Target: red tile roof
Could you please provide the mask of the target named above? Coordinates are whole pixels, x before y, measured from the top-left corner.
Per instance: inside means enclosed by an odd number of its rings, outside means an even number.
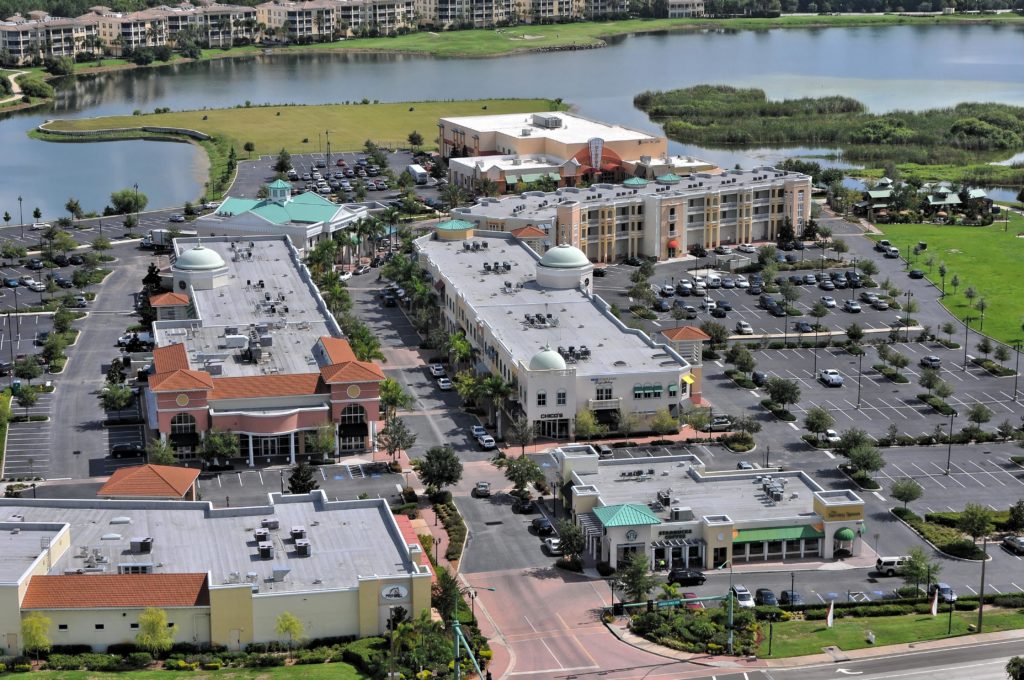
[[[694,326],[682,326],[663,330],[660,332],[667,338],[672,341],[687,340],[698,340],[703,341],[710,340],[710,336],[699,328]]]
[[[22,604],[22,609],[72,609],[209,606],[209,593],[206,573],[180,573],[176,574],[107,574],[39,575],[32,577]]]
[[[150,389],[154,392],[183,391],[191,390],[210,389],[214,387],[212,375],[204,371],[184,370],[175,370],[167,373],[159,373],[150,377],[148,382]]]
[[[200,469],[183,468],[170,466],[146,464],[146,465],[119,468],[97,492],[99,497],[145,497],[181,499],[189,492],[200,473]]]
[[[176,344],[156,348],[153,352],[153,364],[155,373],[160,374],[189,368],[187,353],[184,344],[178,343]]]
[[[336,364],[348,361],[352,361],[356,360],[353,350],[347,340],[328,336],[322,336],[319,339],[328,357],[332,364]]]
[[[209,400],[269,397],[311,394],[327,390],[321,388],[320,373],[294,374],[232,377],[220,377],[213,379],[213,390],[209,395]]]
[[[532,225],[528,225],[511,231],[511,233],[515,238],[523,239],[542,238],[548,236],[545,232],[537,227]]]
[[[150,305],[154,307],[169,306],[181,306],[190,304],[190,298],[184,294],[173,292],[166,292],[161,294],[156,295],[149,298]]]
[[[371,362],[350,361],[321,368],[321,373],[326,383],[374,382],[384,380],[385,376],[379,366]]]

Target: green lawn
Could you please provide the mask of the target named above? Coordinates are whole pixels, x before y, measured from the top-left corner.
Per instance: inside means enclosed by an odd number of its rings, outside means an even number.
[[[223,137],[235,146],[239,159],[245,159],[244,143],[252,141],[256,147],[255,154],[275,154],[283,147],[293,153],[324,151],[325,138],[318,147],[318,134],[329,129],[332,151],[360,150],[367,139],[386,144],[407,145],[406,138],[414,129],[422,133],[426,148],[435,148],[437,122],[440,117],[542,111],[558,108],[557,103],[542,99],[469,100],[468,101],[414,102],[363,105],[269,106],[207,110],[55,121],[50,128],[71,130],[162,126],[188,128]]]
[[[939,616],[918,615],[860,618],[836,618],[834,628],[827,628],[824,621],[793,621],[775,624],[772,655],[768,657],[768,625],[762,624],[763,640],[756,655],[763,658],[780,658],[822,653],[824,646],[835,646],[846,651],[870,646],[865,638],[866,631],[872,631],[876,637],[875,646],[905,643],[944,638],[947,634],[948,614],[943,610]],[[984,615],[984,633],[1024,627],[1024,613],[986,607]],[[952,631],[953,636],[968,634],[968,625],[977,623],[977,612],[954,612]]]
[[[332,663],[330,664],[300,665],[270,668],[238,669],[227,669],[219,671],[199,671],[181,674],[193,680],[363,680],[367,678],[348,663]],[[151,670],[116,673],[102,673],[86,671],[45,671],[33,673],[32,677],[38,677],[48,680],[123,680],[127,678],[134,680],[165,680],[169,677],[168,670]]]
[[[1021,294],[1018,272],[1024,259],[1024,236],[1018,238],[1017,233],[1024,232],[1024,218],[1012,213],[1006,226],[1003,213],[994,224],[986,227],[923,225],[877,225],[884,233],[882,237],[891,240],[905,255],[908,245],[913,246],[922,241],[927,243],[928,249],[912,260],[912,268],[920,268],[940,288],[939,264],[945,262],[947,269],[945,307],[959,319],[969,315],[977,319],[979,312],[970,307],[964,290],[972,286],[987,303],[983,333],[1010,344],[1024,338],[1021,325],[1024,320],[1024,298]],[[958,276],[960,284],[955,293],[951,283],[953,275]],[[896,285],[904,288],[906,283],[897,276]],[[930,258],[935,259],[931,268],[925,262]],[[979,323],[975,319],[971,327],[977,330]],[[975,353],[972,340],[969,350]]]

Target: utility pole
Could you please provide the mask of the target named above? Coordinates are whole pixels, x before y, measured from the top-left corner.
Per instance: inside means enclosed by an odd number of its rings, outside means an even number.
[[[979,593],[979,606],[977,628],[979,634],[983,632],[983,613],[984,605],[985,583],[985,574],[987,558],[987,549],[988,535],[986,534],[983,539],[983,557],[981,567],[981,581]]]

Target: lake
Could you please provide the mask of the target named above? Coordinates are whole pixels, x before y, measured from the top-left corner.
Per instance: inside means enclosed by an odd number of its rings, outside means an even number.
[[[40,206],[46,220],[61,216],[66,198],[76,196],[85,210],[102,210],[111,191],[136,184],[150,197],[150,208],[177,205],[199,196],[206,173],[205,155],[190,145],[132,141],[91,144],[55,144],[30,140],[25,133],[48,118],[99,116],[168,107],[176,110],[231,106],[244,103],[327,103],[366,98],[387,101],[505,97],[562,97],[583,115],[659,133],[659,128],[631,104],[635,94],[647,89],[668,89],[708,83],[761,87],[774,99],[839,94],[862,100],[872,111],[931,108],[966,101],[993,101],[1024,106],[1024,27],[1005,25],[945,25],[745,31],[700,31],[634,35],[617,38],[605,49],[517,55],[490,59],[443,59],[403,55],[333,54],[262,55],[94,75],[58,83],[58,97],[49,110],[10,114],[0,121],[0,171],[7,180],[0,187],[0,208],[17,217],[17,196],[22,196],[27,221],[33,207]],[[725,167],[757,165],[800,154],[821,154],[829,150],[795,149],[713,150],[673,143],[672,151],[705,158]]]

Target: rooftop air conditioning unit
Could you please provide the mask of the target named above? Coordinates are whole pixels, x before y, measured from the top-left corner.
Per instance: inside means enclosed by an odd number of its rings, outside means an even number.
[[[673,506],[670,511],[671,521],[687,521],[692,520],[694,516],[691,508],[682,506]]]
[[[268,541],[258,543],[258,547],[260,559],[265,560],[272,559],[274,555],[274,548],[272,543]]]
[[[297,539],[295,542],[296,552],[299,557],[307,557],[311,556],[311,542],[307,539]]]

